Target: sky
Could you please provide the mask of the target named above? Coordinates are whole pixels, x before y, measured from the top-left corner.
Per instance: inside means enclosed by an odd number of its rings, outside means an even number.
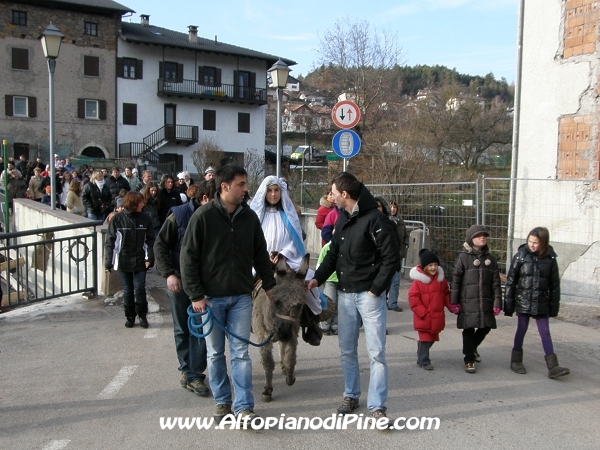
[[[290,59],[298,63],[292,67],[291,76],[305,75],[320,65],[319,44],[325,32],[333,30],[337,21],[350,25],[365,20],[374,27],[394,35],[403,52],[402,64],[412,66],[419,64],[442,65],[468,75],[485,75],[491,72],[498,79],[503,77],[510,83],[514,82],[516,70],[516,53],[518,0],[304,0],[296,2],[283,2],[259,0],[222,0],[211,2],[183,0],[116,0],[137,12],[124,20],[139,23],[139,14],[150,14],[150,24],[186,33],[188,25],[198,25],[198,36],[214,39],[216,35],[219,41]]]

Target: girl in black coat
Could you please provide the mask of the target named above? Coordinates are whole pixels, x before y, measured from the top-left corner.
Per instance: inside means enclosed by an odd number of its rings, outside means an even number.
[[[147,214],[142,212],[144,202],[142,194],[135,192],[128,192],[123,199],[124,211],[116,214],[108,226],[105,255],[105,269],[109,272],[114,268],[118,271],[123,287],[123,298],[126,321],[125,325],[128,329],[134,326],[136,313],[143,328],[148,328],[148,323],[146,317],[148,310],[145,285],[147,270],[154,265],[154,259],[153,246],[155,241],[151,219]]]
[[[526,369],[522,363],[523,357],[523,343],[530,319],[535,318],[541,339],[549,372],[549,378],[556,378],[570,373],[569,369],[560,367],[555,354],[549,328],[549,318],[558,316],[560,297],[560,282],[558,266],[556,259],[557,255],[549,244],[549,231],[543,227],[537,227],[529,232],[526,244],[521,245],[514,256],[507,276],[504,312],[508,316],[512,316],[516,310],[518,321],[511,358],[511,368],[515,373],[526,374]]]

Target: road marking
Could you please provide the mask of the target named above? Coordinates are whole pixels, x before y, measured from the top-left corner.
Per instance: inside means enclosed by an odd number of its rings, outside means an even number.
[[[70,442],[70,440],[54,440],[47,444],[42,450],[57,450],[65,448]]]
[[[133,366],[124,366],[102,392],[98,396],[99,399],[110,399],[114,397],[118,392],[127,382],[138,366],[137,365]]]
[[[160,309],[159,305],[152,298],[148,298],[148,311],[147,320],[151,325],[144,335],[144,338],[156,338],[160,329],[157,325],[163,324],[163,316],[159,313]]]

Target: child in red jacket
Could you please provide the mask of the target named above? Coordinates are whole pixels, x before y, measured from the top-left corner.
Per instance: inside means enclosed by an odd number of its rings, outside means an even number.
[[[454,314],[458,313],[456,305],[450,305],[450,296],[448,284],[444,277],[444,271],[439,265],[439,259],[436,254],[426,249],[421,249],[419,255],[421,264],[411,269],[410,277],[414,280],[409,290],[408,297],[410,307],[413,312],[413,320],[414,328],[418,333],[419,337],[417,353],[417,365],[426,370],[433,370],[429,354],[429,350],[435,341],[439,341],[439,333],[445,328],[445,320],[444,305]]]

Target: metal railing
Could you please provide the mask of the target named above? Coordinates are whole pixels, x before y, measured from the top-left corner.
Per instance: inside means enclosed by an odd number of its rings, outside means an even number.
[[[199,83],[195,80],[167,81],[159,77],[158,82],[158,94],[171,95],[184,95],[190,97],[205,99],[225,101],[240,101],[246,103],[252,103],[262,105],[267,103],[267,90],[263,88],[245,87],[229,84],[221,84],[218,86],[207,86]]]
[[[0,240],[3,244],[0,248],[0,274],[3,294],[0,309],[5,309],[77,293],[90,292],[95,296],[98,292],[97,259],[98,249],[96,227],[102,225],[102,221],[91,221],[86,223],[54,227],[11,233],[0,233]],[[73,230],[93,227],[93,231],[76,234]]]
[[[143,142],[132,142],[119,144],[119,155],[123,157],[139,158],[154,163],[159,163],[159,154],[154,151],[166,142],[185,142],[189,145],[198,142],[199,137],[198,126],[186,125],[165,125],[143,138]]]

